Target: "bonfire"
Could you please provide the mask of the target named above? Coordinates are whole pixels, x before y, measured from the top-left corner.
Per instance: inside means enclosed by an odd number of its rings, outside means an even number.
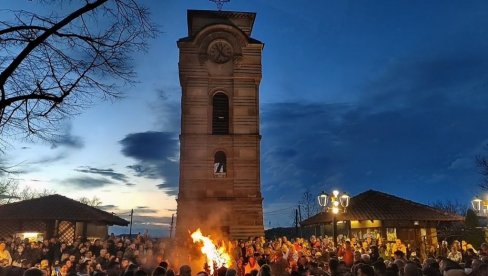
[[[200,229],[198,229],[190,235],[194,243],[199,243],[202,245],[201,252],[205,255],[206,259],[206,263],[211,274],[215,273],[213,268],[230,267],[231,263],[231,259],[230,255],[226,251],[225,246],[218,246],[208,237],[203,235]]]

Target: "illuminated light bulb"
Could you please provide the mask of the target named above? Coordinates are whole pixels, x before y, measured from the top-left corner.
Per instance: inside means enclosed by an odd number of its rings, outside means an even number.
[[[332,210],[333,215],[334,214],[338,214],[339,212],[339,208],[337,207],[333,207]]]
[[[333,203],[334,207],[338,207],[339,206],[339,202],[338,201],[334,201]]]
[[[480,211],[482,211],[482,200],[480,198],[476,197],[472,202],[473,209],[479,212]]]
[[[337,197],[339,195],[339,191],[338,190],[334,190],[333,193],[334,197]]]

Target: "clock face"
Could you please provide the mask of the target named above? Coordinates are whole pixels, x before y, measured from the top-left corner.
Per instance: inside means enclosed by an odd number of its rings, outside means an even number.
[[[208,54],[211,60],[215,62],[220,64],[228,62],[231,59],[232,55],[232,48],[230,44],[224,41],[216,41],[209,46],[208,50]]]

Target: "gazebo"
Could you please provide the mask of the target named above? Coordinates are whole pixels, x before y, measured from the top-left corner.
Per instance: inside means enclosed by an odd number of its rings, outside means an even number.
[[[339,232],[349,237],[355,237],[358,239],[363,239],[368,237],[377,238],[381,238],[388,242],[392,242],[399,238],[405,243],[414,246],[437,244],[437,229],[440,223],[447,222],[455,222],[464,221],[464,217],[454,214],[445,212],[441,210],[392,195],[374,190],[369,190],[351,198],[347,211],[336,215]],[[322,212],[302,222],[301,225],[305,227],[315,227],[317,233],[324,234],[327,230],[332,228],[333,214],[326,212]]]
[[[11,203],[0,206],[0,238],[5,238],[9,236],[32,239],[37,240],[48,239],[52,237],[58,237],[60,241],[67,242],[73,242],[77,237],[90,238],[105,238],[108,233],[108,225],[128,226],[129,222],[112,214],[61,195],[56,194],[38,198]]]

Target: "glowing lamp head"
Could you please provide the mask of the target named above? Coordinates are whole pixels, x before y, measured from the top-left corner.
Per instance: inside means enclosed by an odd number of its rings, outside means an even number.
[[[340,200],[340,202],[341,206],[345,208],[348,207],[350,198],[345,192],[344,194],[342,194],[339,200]]]
[[[337,190],[335,190],[332,192],[334,197],[338,197],[339,193],[339,191]]]
[[[319,194],[318,198],[318,202],[321,207],[323,207],[327,206],[328,202],[328,197],[329,197],[327,193],[323,192],[320,194]]]
[[[332,207],[332,213],[334,214],[338,214],[339,212],[339,208],[337,207]]]
[[[339,206],[339,202],[338,201],[334,201],[333,204],[334,207],[338,207]]]
[[[482,200],[478,197],[477,197],[471,201],[472,205],[472,206],[474,210],[479,212],[480,210],[481,212],[482,206]]]

